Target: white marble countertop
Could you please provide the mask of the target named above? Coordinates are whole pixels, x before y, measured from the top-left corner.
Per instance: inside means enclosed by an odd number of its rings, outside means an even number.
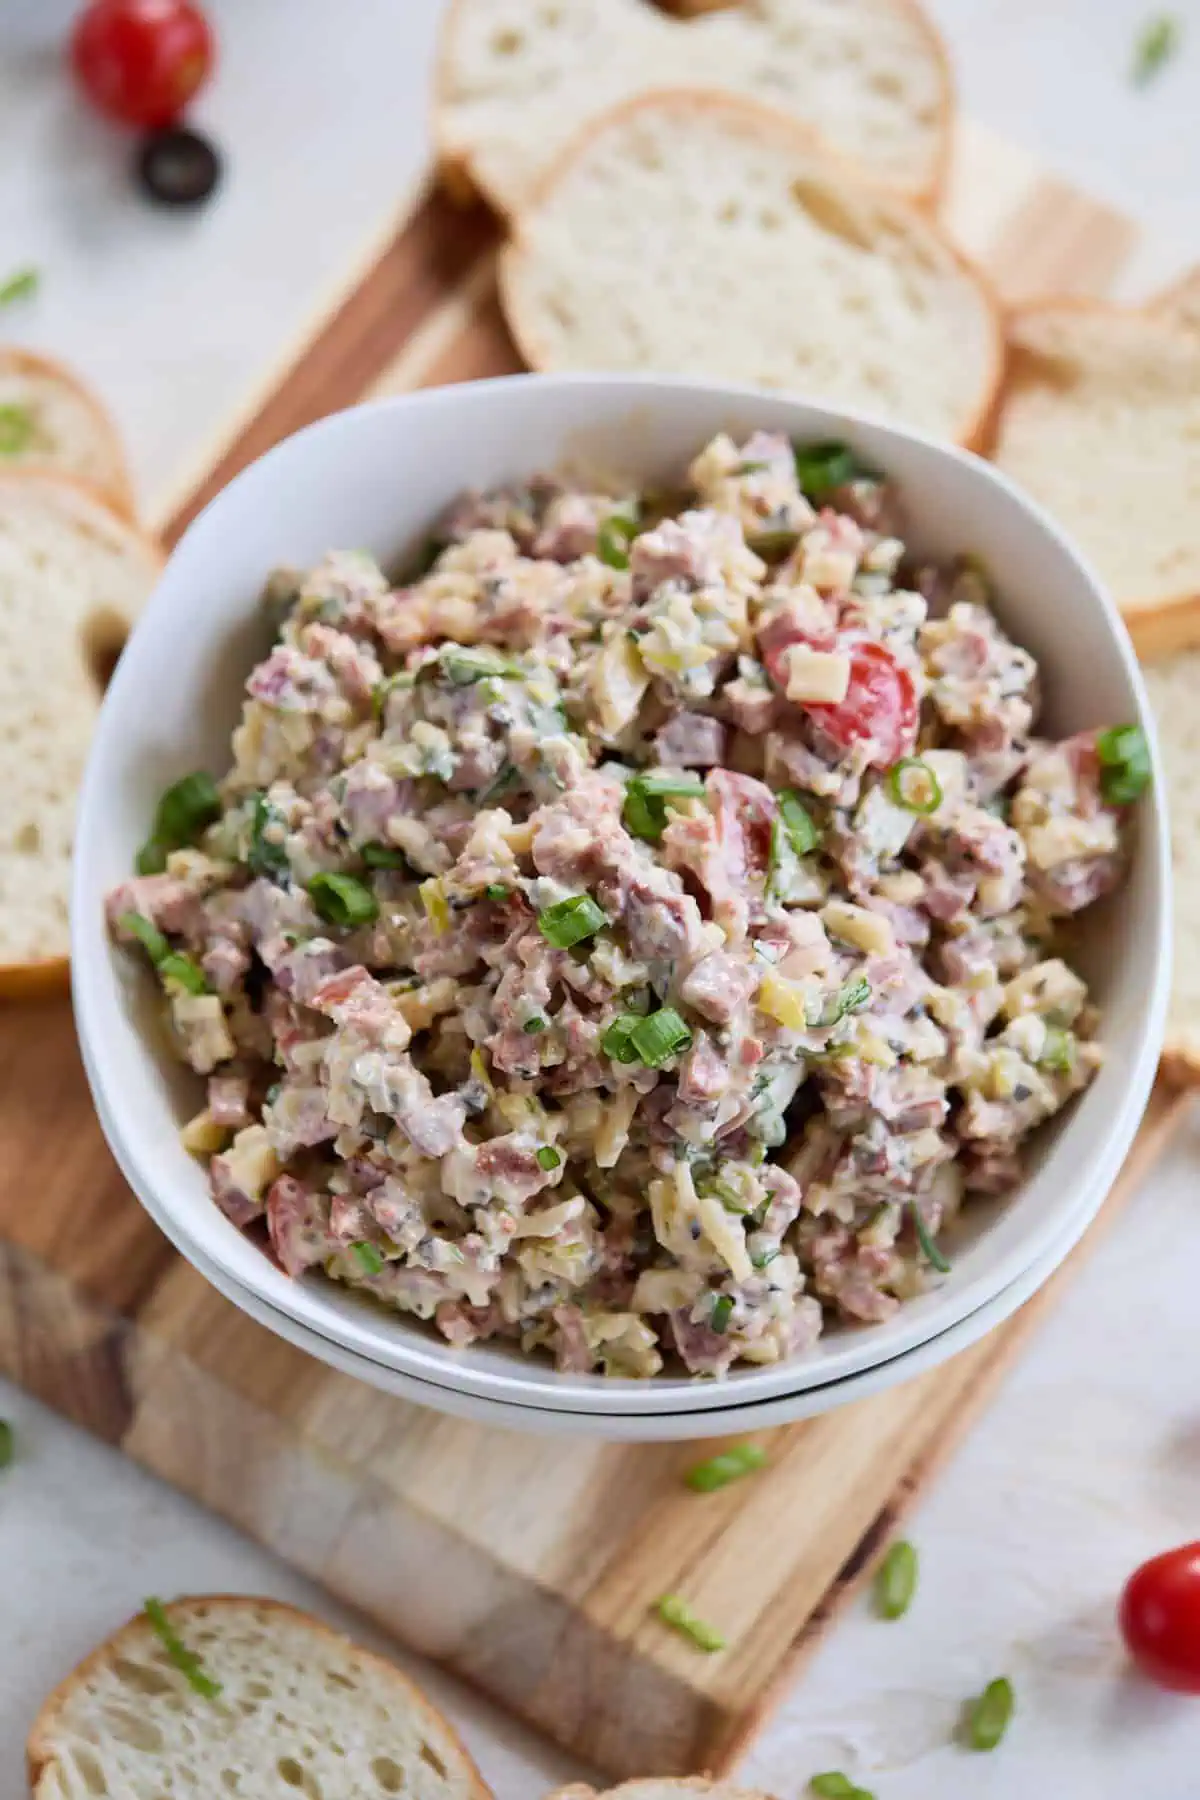
[[[1089,1260],[988,1411],[934,1485],[908,1527],[923,1559],[918,1601],[902,1624],[881,1625],[860,1605],[832,1632],[745,1761],[743,1776],[791,1800],[817,1767],[844,1767],[885,1800],[976,1800],[1037,1794],[1084,1800],[1195,1800],[1200,1790],[1200,1706],[1158,1694],[1126,1673],[1111,1623],[1121,1580],[1142,1556],[1196,1534],[1200,1477],[1194,1270],[1200,1261],[1200,1136],[1184,1138]],[[44,272],[37,303],[5,319],[3,330],[79,364],[108,396],[123,423],[149,510],[180,489],[218,430],[335,292],[340,272],[400,213],[426,157],[425,89],[437,0],[209,0],[224,42],[221,75],[198,115],[230,156],[228,189],[205,215],[174,220],[140,206],[121,173],[122,145],[77,109],[61,77],[58,48],[68,0],[5,0],[0,9],[0,276],[32,262]],[[0,1483],[0,1563],[5,1569],[0,1685],[0,1800],[24,1794],[20,1745],[39,1700],[55,1679],[149,1593],[225,1589],[272,1592],[339,1619],[326,1597],[211,1517],[0,1382],[0,1413],[15,1423],[21,1455]],[[1199,260],[1200,0],[1172,8],[1185,22],[1184,51],[1148,91],[1128,82],[1132,42],[1151,10],[1135,0],[931,0],[955,58],[963,103],[972,115],[1147,222],[1138,280]],[[426,1666],[419,1675],[459,1722],[501,1800],[531,1800],[569,1771],[562,1758]],[[961,1699],[1001,1672],[1015,1681],[1018,1713],[1000,1752],[974,1757],[948,1744]]]

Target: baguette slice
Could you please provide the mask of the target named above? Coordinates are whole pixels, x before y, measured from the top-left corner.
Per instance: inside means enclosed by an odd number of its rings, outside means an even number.
[[[464,172],[504,214],[519,213],[579,130],[603,112],[652,89],[709,87],[783,109],[794,119],[819,131],[837,153],[858,160],[876,181],[921,202],[935,199],[948,161],[953,102],[948,61],[936,32],[911,0],[750,0],[694,20],[671,18],[646,0],[454,0],[444,26],[436,93],[436,133],[443,166],[460,179]]]
[[[598,369],[685,373],[796,391],[806,397],[863,409],[972,446],[985,433],[1001,373],[1003,346],[999,312],[987,288],[928,217],[829,160],[813,136],[771,110],[706,92],[669,92],[642,97],[590,126],[563,157],[537,202],[523,216],[501,262],[501,295],[508,323],[524,356],[539,370]]]
[[[1021,310],[1009,321],[1012,355],[993,447],[993,458],[1071,533],[1113,593],[1140,654],[1152,657],[1200,641],[1200,335],[1172,318],[1090,302],[1061,300]]]
[[[0,348],[0,471],[33,469],[61,473],[88,482],[120,516],[132,520],[134,516],[132,489],[121,441],[105,408],[71,372],[56,362],[16,348]]]
[[[156,545],[111,512],[96,495],[68,478],[31,473],[0,473],[0,786],[6,798],[0,823],[0,996],[60,985],[67,970],[69,880],[77,792],[103,690],[103,681],[159,573],[162,557]]]
[[[1143,672],[1157,724],[1167,783],[1167,798],[1171,829],[1174,901],[1174,934],[1172,984],[1163,1062],[1169,1075],[1190,1084],[1200,1084],[1200,708],[1196,707],[1200,684],[1200,650],[1188,650],[1149,664]]]
[[[195,1692],[173,1665],[157,1635],[141,1614],[103,1644],[48,1698],[35,1721],[27,1746],[29,1777],[36,1800],[214,1800],[294,1795],[314,1800],[382,1800],[401,1793],[409,1800],[492,1800],[489,1791],[452,1728],[400,1671],[303,1613],[271,1600],[216,1596],[180,1599],[165,1609],[172,1629],[222,1691],[214,1700]]]

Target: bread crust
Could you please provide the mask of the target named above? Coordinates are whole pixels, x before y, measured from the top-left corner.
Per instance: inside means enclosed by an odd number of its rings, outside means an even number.
[[[447,0],[435,57],[431,114],[434,151],[440,179],[452,199],[464,204],[481,197],[510,225],[533,203],[533,194],[545,184],[539,181],[523,202],[507,197],[490,184],[480,170],[477,149],[455,140],[448,126],[450,74],[455,58],[461,16],[472,0]],[[929,212],[935,212],[944,192],[950,166],[957,110],[953,68],[945,38],[917,0],[890,0],[891,6],[914,24],[923,38],[938,76],[938,150],[929,180],[919,185],[885,183],[869,169],[863,169],[860,178]],[[736,9],[737,0],[671,0],[667,18],[682,28],[704,12]],[[642,0],[647,12],[662,15],[663,9]],[[782,115],[800,128],[813,130],[786,112]],[[747,98],[718,88],[724,98]],[[643,97],[638,94],[615,111]],[[661,91],[686,92],[686,86]],[[596,125],[602,114],[588,123]]]
[[[57,360],[13,346],[0,346],[0,376],[9,371],[53,381],[71,390],[91,416],[105,442],[109,461],[109,477],[103,482],[92,481],[89,485],[119,517],[132,525],[137,521],[132,484],[122,440],[110,412],[100,399],[73,371]],[[51,460],[44,463],[26,463],[23,469],[29,473],[49,473],[79,480]]]
[[[911,228],[932,236],[963,276],[975,287],[988,318],[990,344],[987,374],[952,440],[968,450],[981,450],[990,438],[1005,377],[1006,351],[1003,308],[991,283],[929,215],[891,189],[870,182],[857,165],[836,155],[814,129],[801,124],[782,111],[724,91],[700,88],[668,88],[640,94],[583,125],[536,188],[499,257],[498,284],[502,310],[517,348],[532,369],[547,367],[546,351],[523,317],[514,288],[523,259],[531,255],[530,228],[541,208],[597,138],[610,129],[642,113],[663,110],[712,116],[719,114],[804,155],[817,158],[824,165],[832,185],[848,186],[904,218]]]
[[[218,1594],[202,1596],[184,1596],[166,1605],[168,1617],[186,1643],[189,1622],[218,1609],[225,1613],[245,1612],[285,1620],[336,1646],[347,1658],[386,1674],[411,1708],[434,1728],[434,1735],[447,1741],[458,1757],[473,1800],[495,1800],[456,1730],[413,1682],[385,1658],[362,1647],[330,1626],[297,1608],[271,1598]],[[26,1746],[27,1776],[36,1799],[39,1783],[52,1771],[55,1760],[53,1737],[63,1713],[79,1688],[86,1686],[93,1673],[155,1633],[143,1613],[139,1612],[87,1655],[45,1699],[31,1727]]]

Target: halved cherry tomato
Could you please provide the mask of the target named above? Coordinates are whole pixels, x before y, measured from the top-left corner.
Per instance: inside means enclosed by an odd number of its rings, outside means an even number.
[[[174,123],[208,78],[215,59],[214,38],[202,13],[190,0],[93,0],[77,18],[71,37],[71,60],[77,80],[93,104],[106,115],[127,125],[157,129]]]
[[[836,703],[809,703],[805,708],[834,742],[844,748],[869,740],[872,745],[870,764],[888,767],[913,750],[919,721],[919,707],[913,678],[885,646],[870,639],[845,646],[850,659],[849,685],[844,699]]]
[[[1184,1693],[1200,1694],[1200,1542],[1192,1542],[1147,1561],[1132,1574],[1121,1597],[1118,1616],[1121,1631],[1132,1659],[1149,1678],[1164,1687]]]

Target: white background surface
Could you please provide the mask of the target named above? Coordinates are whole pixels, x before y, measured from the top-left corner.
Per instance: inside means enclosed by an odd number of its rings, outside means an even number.
[[[1200,1704],[1159,1695],[1126,1673],[1111,1622],[1121,1580],[1141,1557],[1200,1532],[1199,1134],[1179,1146],[1101,1245],[911,1522],[923,1563],[918,1601],[905,1621],[885,1626],[861,1607],[831,1635],[745,1763],[744,1777],[793,1800],[816,1768],[844,1767],[884,1800],[1196,1799],[1200,1794]],[[0,0],[0,275],[31,262],[44,272],[36,304],[4,319],[4,331],[77,362],[112,401],[129,437],[141,491],[150,509],[178,490],[223,425],[337,288],[340,270],[388,228],[419,175],[426,141],[425,86],[437,8],[433,0],[211,0],[224,45],[221,77],[197,114],[230,157],[227,191],[208,213],[175,219],[142,208],[123,178],[124,144],[80,112],[61,77],[58,52],[65,0]],[[0,1382],[0,1411],[16,1424],[21,1458],[0,1483],[0,1800],[19,1800],[23,1734],[46,1688],[149,1593],[226,1589],[271,1592],[339,1618],[326,1600],[246,1541]],[[1200,256],[1200,0],[1173,9],[1186,21],[1184,52],[1147,91],[1128,83],[1132,41],[1153,8],[1128,0],[931,0],[951,45],[965,108],[1148,224],[1151,264],[1165,272]],[[461,1724],[501,1800],[531,1800],[567,1771],[562,1759],[426,1668],[420,1675]],[[974,1757],[949,1743],[961,1700],[1001,1672],[1015,1681],[1018,1713],[1002,1749]]]

